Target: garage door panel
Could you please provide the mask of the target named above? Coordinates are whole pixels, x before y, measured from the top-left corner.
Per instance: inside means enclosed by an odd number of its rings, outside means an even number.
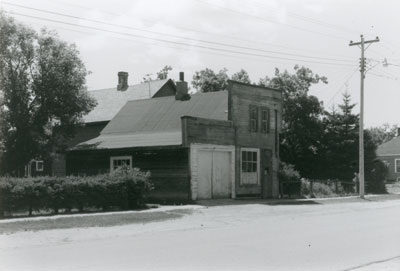
[[[212,185],[212,198],[229,198],[231,195],[231,174],[230,176],[231,152],[215,151],[213,153],[213,169],[212,174],[213,172]]]
[[[197,159],[198,159],[198,194],[198,199],[210,199],[212,196],[212,188],[211,184],[212,176],[212,152],[210,151],[198,151]]]

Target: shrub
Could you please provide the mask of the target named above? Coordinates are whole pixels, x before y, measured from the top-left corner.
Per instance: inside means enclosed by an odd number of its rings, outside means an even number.
[[[341,181],[337,180],[314,180],[302,179],[301,184],[301,190],[303,196],[320,198],[327,197],[331,197],[349,195],[354,194],[350,190],[343,185]],[[354,187],[351,188],[354,189]]]
[[[284,162],[280,163],[278,175],[279,180],[280,184],[280,193],[281,195],[286,194],[290,196],[293,195],[300,195],[301,188],[301,184],[300,182],[301,178],[299,172],[295,170],[294,166],[289,164],[283,163]]]
[[[387,193],[385,182],[386,179],[388,174],[388,166],[382,161],[378,159],[375,159],[371,165],[367,165],[366,168],[365,180],[368,185],[366,187],[366,191],[369,193],[376,193],[380,194],[383,193]]]
[[[85,208],[91,207],[107,209],[116,207],[122,209],[131,209],[136,208],[144,204],[147,193],[153,189],[153,185],[150,181],[150,173],[143,172],[136,168],[132,169],[123,168],[109,174],[81,177],[76,176],[58,177],[10,178],[12,177],[0,177],[0,215],[4,215],[4,212],[12,213],[17,211],[28,210],[30,216],[33,210],[50,209],[56,214],[61,208],[70,211],[75,208],[81,211]]]

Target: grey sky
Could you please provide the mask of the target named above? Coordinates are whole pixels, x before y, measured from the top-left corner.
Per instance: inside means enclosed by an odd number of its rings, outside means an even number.
[[[3,0],[0,7],[4,10],[46,19],[42,20],[14,14],[15,18],[38,29],[44,26],[57,31],[62,39],[76,44],[86,67],[93,73],[86,79],[89,90],[117,86],[117,71],[129,71],[129,84],[139,83],[146,74],[154,74],[167,64],[174,68],[170,76],[177,80],[179,71],[184,71],[186,80],[190,82],[194,72],[207,67],[217,71],[226,67],[230,75],[242,68],[248,71],[252,80],[257,82],[261,76],[273,76],[275,67],[292,71],[295,64],[309,67],[316,73],[327,76],[330,84],[315,86],[311,92],[323,101],[326,109],[341,101],[341,93],[347,89],[354,101],[358,104],[360,77],[358,69],[360,50],[357,46],[349,47],[349,40],[359,41],[362,32],[368,40],[379,36],[381,41],[371,45],[366,54],[369,66],[373,67],[367,74],[365,82],[365,122],[368,127],[385,123],[400,124],[400,39],[398,35],[400,2],[395,0],[376,1],[370,0],[349,1],[339,0],[306,0],[300,1],[284,0],[167,0],[108,1],[26,0]],[[6,3],[22,5],[28,7],[104,22],[104,24],[13,6]],[[381,63],[385,57],[391,65],[384,67]],[[48,20],[62,21],[73,25],[63,24]],[[81,28],[75,25],[87,26],[93,28]],[[250,50],[243,47],[256,49]]]

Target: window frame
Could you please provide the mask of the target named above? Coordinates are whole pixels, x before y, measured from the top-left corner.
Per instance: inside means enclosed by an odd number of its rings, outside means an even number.
[[[256,148],[241,148],[240,153],[240,176],[241,174],[240,180],[240,184],[241,186],[254,185],[260,185],[260,149]],[[249,172],[245,171],[243,171],[243,152],[249,152],[256,153],[256,169],[255,174],[256,172],[257,179],[256,183],[243,183],[243,177],[242,179],[243,173],[253,173],[254,171]],[[244,161],[248,163],[250,161]]]
[[[260,122],[261,124],[260,131],[265,134],[269,134],[270,132],[270,120],[271,122],[270,113],[270,109],[267,107],[261,107],[261,115]],[[264,119],[264,112],[266,112],[266,119]]]
[[[35,163],[35,170],[38,172],[43,172],[44,170],[44,161],[42,160],[36,160]],[[40,165],[42,166],[39,166]]]
[[[113,172],[117,169],[114,169],[114,161],[119,160],[129,160],[129,166],[131,170],[132,168],[132,156],[111,156],[110,159],[110,172]]]
[[[259,117],[258,107],[254,105],[250,105],[249,108],[249,131],[252,132],[256,132],[258,131],[258,127]],[[253,111],[254,113],[254,117],[256,118],[253,118]],[[254,122],[254,126],[253,124]]]
[[[394,159],[394,165],[395,173],[400,173],[400,159]]]

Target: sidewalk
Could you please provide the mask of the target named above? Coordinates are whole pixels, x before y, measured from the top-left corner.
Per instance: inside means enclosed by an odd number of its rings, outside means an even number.
[[[376,195],[372,194],[370,195],[366,195],[364,200],[357,196],[336,197],[326,198],[317,198],[295,199],[283,198],[285,199],[268,199],[254,198],[222,199],[200,200],[196,201],[197,204],[204,206],[210,207],[214,206],[235,205],[255,204],[274,205],[302,205],[325,204],[350,203],[355,202],[377,202],[391,200],[400,200],[400,194],[388,194]]]

